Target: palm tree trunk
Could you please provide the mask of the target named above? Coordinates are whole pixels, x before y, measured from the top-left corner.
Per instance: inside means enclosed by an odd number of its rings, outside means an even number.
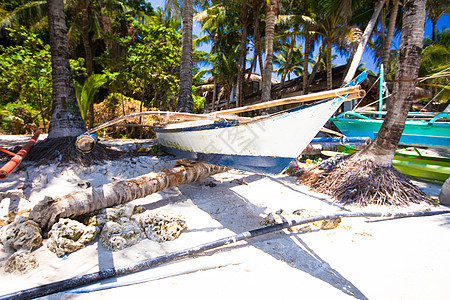
[[[62,0],[47,0],[48,6],[48,18],[51,53],[53,98],[52,111],[52,115],[49,127],[49,133],[48,138],[72,137],[80,135],[86,131],[86,127],[81,115],[77,102],[70,65],[64,9],[64,5]]]
[[[394,34],[399,4],[399,0],[394,0],[389,21],[387,34],[383,50],[382,60],[382,64],[383,64],[385,68],[387,67],[390,59],[390,53],[391,49],[392,41]]]
[[[305,48],[304,52],[303,71],[303,77],[302,84],[303,94],[306,94],[307,92],[308,71],[309,54],[310,44],[310,35],[311,34],[307,33],[305,35]]]
[[[437,19],[433,19],[432,22],[432,43],[433,45],[436,41],[437,25]]]
[[[190,183],[227,170],[227,168],[206,163],[196,163],[183,162],[171,169],[167,169],[157,172],[153,172],[134,178],[103,185],[72,193],[56,199],[47,197],[36,205],[30,214],[29,218],[40,224],[41,228],[50,228],[59,218],[70,217],[71,218],[95,211],[100,209],[114,206],[132,201],[166,189],[178,185]]]
[[[259,0],[254,1],[254,3],[255,8],[254,9],[254,23],[255,21],[253,34],[254,40],[254,56],[251,67],[250,69],[254,71],[256,70],[256,68],[258,57],[260,58],[260,66],[261,74],[262,74],[264,67],[262,63],[261,54],[261,44],[259,24],[259,18],[261,7]]]
[[[278,0],[270,0],[266,2],[266,23],[265,32],[265,54],[264,67],[262,87],[262,94],[261,98],[262,102],[270,101],[271,97],[271,78],[273,67],[273,45],[275,26],[275,20],[278,10]]]
[[[215,106],[217,99],[218,94],[217,91],[217,74],[213,74],[214,78],[213,84],[213,88],[212,105],[212,111],[216,111]],[[216,33],[213,38],[214,48],[214,54],[217,54],[218,52],[218,34]]]
[[[177,112],[183,112],[194,113],[192,91],[192,39],[193,15],[193,0],[183,0],[182,13],[182,49],[180,67],[180,81],[179,94],[177,108]]]
[[[309,75],[308,84],[309,85],[312,83],[317,72],[317,70],[318,68],[323,55],[324,50],[326,46],[326,43],[322,43],[321,47],[320,48],[319,53],[317,58],[310,76]]]
[[[88,77],[93,74],[93,53],[91,45],[91,41],[89,33],[89,17],[88,8],[84,8],[81,12],[81,18],[82,38],[84,49],[85,50],[86,68]],[[89,107],[88,121],[88,127],[89,129],[93,128],[94,120],[94,101],[92,101]]]
[[[285,80],[285,79],[289,69],[290,69],[291,65],[291,61],[293,52],[293,50],[295,47],[296,42],[295,39],[296,36],[295,33],[291,35],[291,41],[290,46],[288,52],[287,58],[284,69],[283,70],[281,81],[281,85],[283,88]],[[298,28],[294,28],[294,32],[295,32],[299,29]]]
[[[327,49],[326,66],[327,64],[327,89],[329,90],[333,89],[332,82],[332,44],[331,39],[327,39],[326,41]]]
[[[379,0],[375,8],[372,16],[370,21],[365,30],[361,39],[352,62],[343,82],[344,85],[348,83],[352,80],[355,75],[357,69],[361,60],[363,52],[372,32],[384,3],[384,0]]]
[[[241,35],[240,48],[237,73],[236,96],[236,107],[242,106],[242,92],[244,75],[245,65],[246,61],[245,61],[244,57],[246,53],[247,41],[247,25],[248,15],[245,3],[242,3],[240,19],[242,28],[242,33]]]
[[[413,98],[420,65],[420,56],[423,45],[425,18],[425,4],[426,0],[406,0],[403,9],[403,20],[401,42],[399,50],[398,63],[394,86],[386,117],[380,130],[375,139],[365,151],[365,155],[375,157],[371,159],[381,165],[387,166],[391,166],[393,157],[404,128],[405,120],[413,102]]]
[[[212,102],[212,106],[211,111],[214,112],[215,110],[215,105],[217,97],[217,82],[215,78],[214,77],[213,85],[213,89]]]

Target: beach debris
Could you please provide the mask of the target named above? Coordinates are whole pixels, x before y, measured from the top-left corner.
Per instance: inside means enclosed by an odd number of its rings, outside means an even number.
[[[139,242],[144,238],[144,234],[138,224],[133,221],[127,220],[123,218],[117,221],[108,221],[103,227],[102,231],[101,231],[99,240],[104,247],[111,250],[115,251],[124,249],[133,245]]]
[[[261,225],[271,225],[280,224],[292,220],[302,218],[308,218],[318,214],[316,212],[312,213],[304,209],[299,209],[289,213],[282,209],[278,210],[279,211],[269,213],[264,219],[261,223]],[[337,227],[341,221],[341,218],[330,218],[322,221],[310,222],[310,223],[294,226],[287,228],[288,231],[293,233],[308,232],[314,231],[322,229],[324,230],[333,229]]]
[[[439,197],[439,202],[444,205],[450,205],[450,178],[448,178],[444,183],[441,189],[441,191]]]
[[[85,247],[85,244],[91,242],[97,235],[100,229],[96,226],[87,226],[78,221],[64,218],[61,218],[58,222],[53,225],[49,233],[49,237],[47,245],[48,249],[53,252],[59,257],[62,257],[64,254],[73,252],[77,250]]]
[[[325,230],[334,229],[341,223],[341,218],[330,218],[332,219],[327,219],[323,220],[321,225],[321,229]]]
[[[14,252],[20,250],[34,250],[41,246],[42,242],[42,237],[41,230],[38,224],[33,221],[24,218],[20,216],[17,216],[14,222],[0,228],[0,242],[4,245],[4,249],[8,252]]]
[[[135,216],[135,217],[141,227],[144,231],[147,238],[154,241],[158,242],[171,241],[176,239],[181,234],[182,230],[186,228],[186,222],[182,216],[173,214],[168,212],[159,212],[145,211],[145,212]]]
[[[27,250],[19,250],[11,255],[7,260],[4,267],[4,271],[10,273],[25,274],[38,267],[39,265],[38,261],[35,255],[31,251]]]
[[[25,197],[21,191],[10,191],[8,192],[0,193],[0,226],[4,226],[8,224],[12,223],[17,215],[23,215],[31,211],[32,206],[30,201]]]

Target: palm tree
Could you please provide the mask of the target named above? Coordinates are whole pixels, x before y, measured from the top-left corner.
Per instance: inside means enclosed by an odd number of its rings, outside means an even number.
[[[393,91],[386,118],[376,138],[364,152],[364,154],[375,158],[379,165],[392,166],[392,160],[399,141],[403,131],[407,114],[411,108],[413,100],[413,92],[416,86],[416,82],[419,72],[421,53],[418,49],[422,49],[423,44],[425,17],[425,4],[426,0],[406,0],[404,6],[402,32],[395,82]]]
[[[266,0],[266,19],[265,36],[265,51],[264,70],[262,74],[263,79],[262,84],[262,94],[261,98],[262,102],[269,101],[271,100],[271,85],[273,65],[273,43],[275,32],[275,19],[279,9],[279,0]]]
[[[392,96],[384,122],[374,141],[364,150],[352,156],[330,172],[323,171],[318,181],[317,173],[308,173],[314,187],[322,186],[323,191],[330,193],[343,202],[364,205],[372,203],[391,205],[404,205],[412,202],[429,201],[427,197],[403,175],[392,168],[392,159],[403,131],[407,114],[412,105],[414,92],[419,71],[420,57],[424,33],[425,17],[425,0],[406,0],[404,6],[402,32],[396,76]]]
[[[47,0],[48,6],[48,11],[49,29],[51,53],[53,92],[52,114],[49,127],[49,139],[54,138],[75,137],[85,132],[86,128],[79,109],[73,82],[69,59],[69,52],[67,40],[67,33],[65,20],[63,0]]]
[[[327,1],[319,2],[320,6],[319,10],[320,22],[319,20],[320,27],[319,32],[323,37],[323,41],[326,45],[327,50],[326,54],[327,68],[327,88],[332,90],[332,66],[331,68],[332,60],[332,45],[338,42],[339,39],[344,36],[347,28],[347,22],[351,15],[352,11],[352,0],[342,0],[340,1]]]
[[[184,112],[193,113],[194,111],[192,93],[192,52],[193,54],[192,45],[192,38],[193,16],[193,0],[183,0],[182,13],[182,47],[180,67],[180,81],[179,94],[177,106],[177,112]]]
[[[249,20],[248,5],[247,0],[243,0],[239,1],[239,10],[239,22],[242,28],[240,44],[239,49],[239,55],[237,75],[236,94],[236,107],[242,106],[243,100],[243,91],[244,73],[246,65],[247,46],[248,32],[248,24]]]
[[[435,97],[432,99],[446,102],[450,97],[450,85],[447,77],[450,73],[450,29],[446,29],[436,34],[435,43],[432,43],[430,38],[427,37],[424,41],[424,49],[422,52],[422,57],[420,65],[419,76],[422,77],[432,77],[420,83],[421,86],[427,88],[432,88],[435,92]]]
[[[304,71],[303,66],[304,58],[302,50],[302,45],[300,45],[291,50],[291,46],[281,45],[281,49],[277,49],[273,62],[273,64],[278,67],[274,70],[278,75],[282,75],[282,79],[287,76],[289,81],[291,73],[293,73],[297,76],[302,76]]]
[[[349,69],[344,79],[343,83],[344,85],[350,82],[353,78],[355,74],[361,60],[363,52],[368,41],[372,33],[372,32],[384,3],[384,0],[379,0],[375,8],[372,16],[363,34],[356,50]]]
[[[382,63],[385,68],[387,67],[389,63],[391,50],[392,40],[394,35],[399,7],[400,0],[393,0],[392,7],[390,11],[390,15],[389,19],[388,28],[385,41],[384,43],[382,57]]]
[[[445,13],[449,13],[450,12],[450,8],[448,0],[428,0],[426,3],[426,7],[427,15],[430,20],[432,23],[432,43],[435,43],[436,39],[436,26],[437,22],[441,16]]]
[[[250,3],[253,13],[253,35],[252,33],[253,39],[253,48],[254,54],[251,65],[248,75],[247,79],[250,77],[250,73],[256,71],[257,63],[259,58],[259,62],[261,73],[262,74],[264,70],[264,66],[262,58],[261,36],[260,31],[260,20],[261,10],[264,6],[264,2],[261,0],[251,0]]]

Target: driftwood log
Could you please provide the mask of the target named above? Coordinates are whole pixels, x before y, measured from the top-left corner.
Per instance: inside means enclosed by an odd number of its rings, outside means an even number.
[[[164,169],[157,172],[153,172],[137,177],[86,189],[85,191],[80,191],[68,194],[59,198],[54,199],[50,197],[46,197],[35,206],[30,213],[29,218],[39,224],[43,229],[50,228],[60,218],[71,218],[95,211],[104,208],[115,206],[145,197],[156,192],[164,190],[171,187],[196,181],[227,170],[228,168],[200,162],[178,161],[173,169]]]

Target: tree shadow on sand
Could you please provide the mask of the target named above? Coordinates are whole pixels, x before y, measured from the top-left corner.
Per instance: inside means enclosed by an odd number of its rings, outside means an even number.
[[[301,238],[299,234],[288,234],[281,231],[276,233],[272,233],[270,237],[259,237],[249,240],[249,244],[261,250],[275,258],[283,261],[295,268],[325,282],[344,293],[359,299],[368,299],[355,285],[334,269],[311,248]],[[209,214],[224,227],[236,233],[247,231],[261,227],[259,223],[262,219],[257,215],[265,209],[265,208],[254,205],[247,199],[229,189],[221,190],[225,191],[220,200],[218,197],[211,197],[199,198],[195,192],[198,188],[199,183],[179,186],[181,192],[192,200],[195,205]],[[232,210],[237,218],[227,218],[220,214],[217,214],[217,207],[223,207]],[[263,177],[259,175],[251,175],[244,178],[249,183]],[[213,201],[220,201],[217,206],[211,205]],[[246,218],[250,214],[254,216],[250,218]],[[293,248],[298,250],[294,252],[290,250],[294,249]]]

